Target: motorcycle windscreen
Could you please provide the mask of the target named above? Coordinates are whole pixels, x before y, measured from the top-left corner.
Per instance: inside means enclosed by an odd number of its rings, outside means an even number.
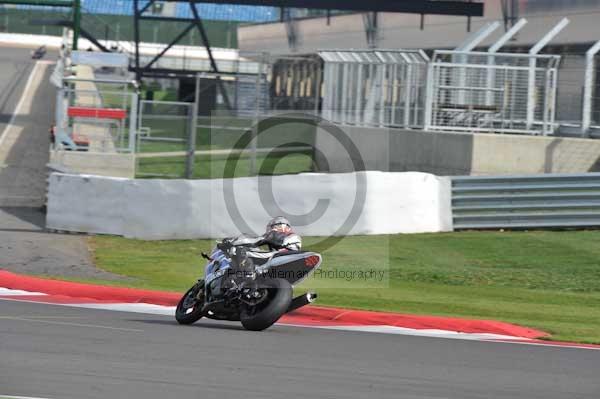
[[[319,254],[311,252],[301,252],[289,251],[291,252],[278,254],[269,262],[263,266],[259,267],[267,270],[267,276],[271,278],[281,278],[285,279],[293,285],[298,283],[307,277],[321,265],[322,258]]]

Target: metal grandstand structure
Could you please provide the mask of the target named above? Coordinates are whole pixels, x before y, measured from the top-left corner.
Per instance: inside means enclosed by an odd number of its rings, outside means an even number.
[[[158,73],[169,74],[186,74],[190,71],[172,70],[150,70],[152,65],[162,57],[171,47],[175,45],[191,31],[196,28],[202,38],[202,43],[207,50],[212,68],[211,72],[220,73],[211,51],[211,47],[203,21],[206,17],[199,8],[199,3],[221,3],[220,1],[176,0],[166,0],[159,3],[175,4],[177,12],[175,16],[157,15],[152,14],[152,7],[159,2],[152,0],[133,0],[133,10],[136,50],[134,70],[139,81],[145,75]],[[239,6],[248,6],[273,7],[282,8],[280,15],[290,15],[282,10],[289,8],[301,8],[327,10],[336,10],[362,12],[388,12],[430,14],[461,15],[469,16],[483,16],[483,4],[467,1],[393,0],[377,0],[368,2],[355,0],[341,2],[333,0],[232,0],[227,3]],[[139,34],[142,21],[175,21],[184,24],[179,34],[149,63],[141,66],[139,59]],[[189,14],[183,9],[187,7]]]
[[[212,53],[210,41],[203,21],[209,19],[241,20],[251,22],[266,21],[293,15],[284,10],[291,8],[377,13],[384,12],[427,14],[458,15],[470,17],[483,15],[483,3],[461,0],[434,1],[430,0],[375,0],[368,2],[356,0],[341,2],[334,0],[233,0],[226,3],[216,0],[56,0],[0,0],[0,4],[8,4],[22,9],[39,8],[50,10],[71,10],[72,17],[66,20],[44,21],[46,23],[73,28],[73,45],[76,50],[80,33],[101,50],[106,52],[115,50],[102,43],[92,34],[81,28],[81,16],[82,10],[88,13],[132,15],[134,30],[134,62],[131,68],[136,75],[137,80],[158,74],[164,76],[190,76],[190,72],[199,72],[170,68],[151,68],[155,63],[192,31],[197,31],[208,54],[211,70],[206,72],[221,73]],[[152,59],[148,63],[141,64],[139,47],[141,40],[140,32],[142,23],[147,22],[167,21],[181,23],[181,31]]]

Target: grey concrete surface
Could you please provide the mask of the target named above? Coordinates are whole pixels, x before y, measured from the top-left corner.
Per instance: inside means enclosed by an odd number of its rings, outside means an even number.
[[[238,323],[203,321],[188,327],[177,325],[171,317],[72,308],[49,305],[0,301],[0,394],[52,398],[130,398],[158,399],[171,398],[313,398],[473,399],[477,398],[496,399],[532,398],[547,399],[597,399],[600,395],[599,365],[600,352],[588,350],[465,341],[277,326],[260,333],[244,331]]]
[[[30,59],[30,49],[12,48],[0,46],[0,135],[1,137],[7,124],[11,117],[15,107],[19,100],[27,79],[32,68],[33,64]]]
[[[320,129],[316,136],[316,164],[319,171],[348,172],[353,170],[359,159],[364,165],[364,169],[399,172],[406,171],[418,171],[448,176],[455,175],[492,175],[554,173],[581,173],[600,170],[600,140],[514,135],[431,132],[411,130],[339,126],[346,139],[356,147],[358,155],[348,156],[348,150],[342,146],[337,138]]]
[[[90,256],[85,236],[77,235],[53,234],[45,231],[45,214],[41,212],[39,208],[15,207],[0,208],[0,268],[19,273],[38,275],[61,276],[84,278],[95,278],[112,280],[125,278],[96,268]]]
[[[13,107],[5,110],[5,123],[8,123],[16,107],[13,102],[18,103],[24,91],[23,82],[26,82],[32,69],[36,71],[30,87],[30,92],[26,93],[23,102],[22,107],[16,115],[12,125],[7,129],[2,128],[4,137],[0,143],[0,206],[40,206],[44,203],[46,180],[46,167],[49,157],[49,137],[48,130],[54,119],[55,90],[51,85],[48,80],[52,70],[51,65],[41,64],[38,69],[33,68],[34,60],[23,59],[26,55],[29,59],[29,52],[23,54],[21,50],[14,49],[4,56],[14,57],[14,63],[23,69],[12,78],[18,83],[10,82],[4,82],[9,85],[15,85],[16,88],[6,101]],[[14,66],[8,62],[0,64],[0,74]]]

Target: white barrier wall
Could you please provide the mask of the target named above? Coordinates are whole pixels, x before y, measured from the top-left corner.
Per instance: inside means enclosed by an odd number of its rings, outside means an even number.
[[[121,235],[126,237],[144,239],[171,239],[216,238],[241,234],[261,234],[270,216],[282,214],[289,217],[300,235],[310,236],[411,233],[452,231],[450,180],[425,173],[411,172],[402,173],[369,171],[338,174],[305,174],[268,177],[204,180],[140,180],[85,175],[51,174],[49,190],[47,228],[59,230]]]

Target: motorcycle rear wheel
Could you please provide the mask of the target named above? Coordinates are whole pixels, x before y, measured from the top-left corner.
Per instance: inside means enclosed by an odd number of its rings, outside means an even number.
[[[175,314],[175,318],[179,324],[187,325],[192,324],[203,317],[202,309],[204,304],[204,300],[201,301],[197,299],[199,290],[204,291],[204,281],[200,281],[186,292],[178,303]],[[203,293],[199,295],[203,298],[204,297]],[[193,306],[189,306],[191,302]]]
[[[240,319],[242,324],[245,329],[253,331],[261,331],[266,329],[273,325],[283,314],[285,314],[290,305],[292,298],[292,286],[286,279],[269,279],[264,282],[267,286],[268,297],[266,305],[261,304],[260,308],[250,307],[243,308],[240,315]]]

